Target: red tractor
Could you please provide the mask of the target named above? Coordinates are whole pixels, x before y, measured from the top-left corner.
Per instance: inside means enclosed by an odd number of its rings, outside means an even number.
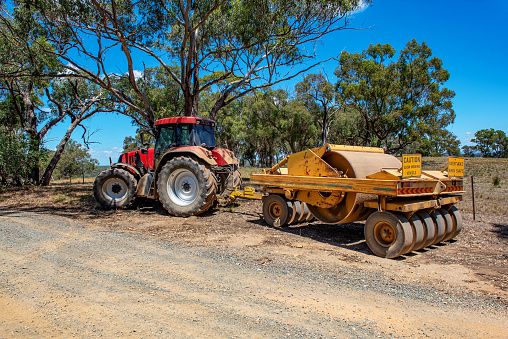
[[[137,197],[158,198],[164,207],[170,214],[178,216],[198,215],[208,210],[216,202],[221,206],[226,206],[232,202],[230,195],[241,183],[241,178],[236,157],[231,151],[216,146],[214,131],[215,121],[197,117],[173,117],[159,120],[155,122],[154,134],[156,138],[155,148],[139,150],[122,154],[117,163],[111,164],[111,168],[102,172],[96,177],[93,188],[95,197],[100,204],[107,208],[122,208],[131,205]]]

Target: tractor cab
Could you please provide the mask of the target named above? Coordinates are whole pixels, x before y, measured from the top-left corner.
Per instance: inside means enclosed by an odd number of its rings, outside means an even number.
[[[198,117],[173,117],[157,120],[155,123],[155,148],[138,150],[125,153],[119,157],[118,163],[126,163],[138,168],[145,166],[149,170],[154,170],[154,159],[156,163],[166,152],[190,148],[196,146],[212,151],[216,150],[216,142],[214,130],[216,123],[211,120]]]
[[[214,131],[215,122],[211,120],[194,117],[174,117],[157,120],[155,124],[157,138],[154,153],[155,158],[157,158],[168,149],[176,147],[197,146],[211,150],[216,147],[216,143]]]

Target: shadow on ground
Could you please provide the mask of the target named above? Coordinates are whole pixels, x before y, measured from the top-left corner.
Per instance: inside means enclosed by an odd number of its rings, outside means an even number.
[[[508,239],[508,224],[495,223],[491,223],[493,230],[492,232],[501,238]]]

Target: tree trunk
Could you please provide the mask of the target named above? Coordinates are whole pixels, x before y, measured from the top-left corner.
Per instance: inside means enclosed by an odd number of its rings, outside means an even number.
[[[29,157],[29,161],[34,160],[34,162],[30,165],[32,166],[29,177],[32,183],[37,185],[39,182],[40,173],[39,166],[40,138],[38,134],[37,127],[38,123],[37,116],[35,113],[35,106],[30,95],[32,91],[22,91],[22,96],[23,102],[26,110],[25,114],[26,120],[26,125],[25,130],[27,130],[30,139],[29,142],[29,151],[28,149]]]
[[[31,168],[29,177],[32,184],[38,185],[40,177],[40,167],[39,169],[40,163],[40,140],[38,140],[37,132],[36,134],[30,133],[29,152],[29,158],[28,156],[29,161],[33,161],[31,164],[32,168]]]
[[[322,123],[322,145],[325,145],[327,142],[327,133],[328,117],[328,113],[326,109],[324,111],[324,115]]]
[[[49,186],[52,176],[52,174],[58,163],[62,154],[65,149],[66,144],[69,140],[72,134],[72,133],[81,121],[80,119],[73,121],[71,125],[57,147],[54,155],[50,162],[46,168],[40,183],[42,187],[43,186]]]
[[[226,97],[225,95],[221,95],[219,99],[216,101],[214,105],[210,111],[209,116],[210,119],[216,121],[217,114],[220,109],[225,106],[225,101]]]
[[[199,112],[198,111],[198,106],[199,100],[198,96],[194,95],[188,91],[188,92],[184,94],[185,100],[184,115],[187,116],[198,116]]]

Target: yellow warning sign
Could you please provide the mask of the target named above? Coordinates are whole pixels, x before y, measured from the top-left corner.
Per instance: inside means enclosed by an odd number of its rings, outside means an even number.
[[[420,177],[421,175],[421,168],[422,170],[421,161],[421,155],[419,154],[406,154],[402,156],[404,157],[403,158],[402,177],[405,178],[416,177]]]
[[[448,177],[460,177],[460,178],[464,177],[464,158],[456,157],[449,157],[448,170]]]

